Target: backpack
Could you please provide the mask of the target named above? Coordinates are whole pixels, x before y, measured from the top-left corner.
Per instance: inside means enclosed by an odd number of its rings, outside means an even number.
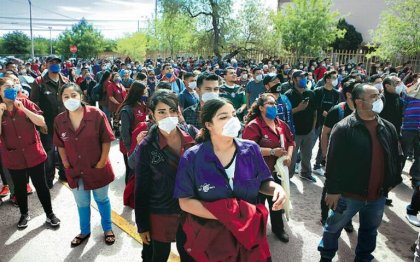
[[[90,95],[90,97],[93,103],[96,102],[102,101],[103,99],[104,94],[103,89],[103,85],[99,83],[97,83],[92,89]]]
[[[342,102],[338,104],[338,111],[339,121],[341,121],[344,117],[345,112],[345,108],[346,102]]]

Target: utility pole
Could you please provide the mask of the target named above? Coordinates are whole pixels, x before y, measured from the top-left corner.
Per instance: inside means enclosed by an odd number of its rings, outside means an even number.
[[[31,50],[32,60],[34,60],[34,45],[33,38],[32,23],[32,19],[31,4],[31,0],[28,0],[30,9],[30,28],[31,44]]]
[[[50,34],[50,55],[52,55],[52,38],[51,34],[52,28],[51,26],[47,27],[49,28]]]
[[[137,32],[140,32],[140,20],[138,20],[137,23]]]

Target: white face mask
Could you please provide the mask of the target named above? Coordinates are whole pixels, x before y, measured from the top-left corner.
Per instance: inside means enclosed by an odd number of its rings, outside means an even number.
[[[208,101],[213,99],[217,99],[219,96],[219,95],[213,92],[207,92],[209,93],[204,93],[201,98],[201,99],[204,103]]]
[[[242,77],[243,80],[245,80],[249,77],[248,76],[247,74],[243,74]]]
[[[237,137],[239,132],[241,128],[241,124],[238,118],[236,117],[232,117],[224,126],[222,130],[222,134],[223,136],[232,137]]]
[[[73,98],[70,98],[63,103],[66,109],[72,112],[78,109],[81,105],[81,100]]]
[[[257,80],[255,81],[261,82],[263,79],[263,75],[257,75],[255,79]]]
[[[170,132],[174,130],[178,124],[178,117],[168,117],[163,119],[159,121],[158,120],[158,125],[159,129],[169,134],[170,134]]]
[[[379,99],[375,101],[372,105],[372,111],[378,114],[380,114],[382,112],[383,108],[383,103],[382,99],[379,98]]]
[[[193,81],[195,82],[189,82],[189,88],[193,90],[195,90],[197,86],[197,82]]]
[[[404,84],[399,84],[396,88],[396,92],[399,96],[405,89],[405,88]]]
[[[378,91],[382,92],[383,88],[382,83],[378,83],[373,86],[378,89]]]
[[[332,81],[332,84],[334,87],[338,85],[338,79],[336,79]]]

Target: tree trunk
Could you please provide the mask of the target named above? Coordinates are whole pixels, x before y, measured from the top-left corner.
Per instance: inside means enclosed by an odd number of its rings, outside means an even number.
[[[221,60],[221,56],[219,47],[220,41],[220,36],[219,19],[220,19],[218,11],[218,7],[216,3],[212,0],[210,0],[210,4],[212,8],[212,16],[211,14],[212,19],[213,33],[214,33],[213,38],[213,51],[214,53],[217,57],[219,61]]]

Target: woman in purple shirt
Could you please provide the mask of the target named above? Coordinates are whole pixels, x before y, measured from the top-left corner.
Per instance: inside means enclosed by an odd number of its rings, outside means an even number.
[[[178,168],[174,196],[179,199],[180,208],[186,212],[202,218],[211,219],[217,219],[203,206],[202,201],[210,202],[222,199],[234,198],[244,200],[255,205],[258,201],[258,193],[273,196],[273,210],[280,210],[285,200],[285,194],[280,185],[274,182],[271,174],[261,154],[259,146],[254,142],[236,138],[241,127],[233,105],[225,99],[214,99],[206,102],[202,108],[201,121],[203,127],[196,139],[199,144],[187,150],[181,158]]]

